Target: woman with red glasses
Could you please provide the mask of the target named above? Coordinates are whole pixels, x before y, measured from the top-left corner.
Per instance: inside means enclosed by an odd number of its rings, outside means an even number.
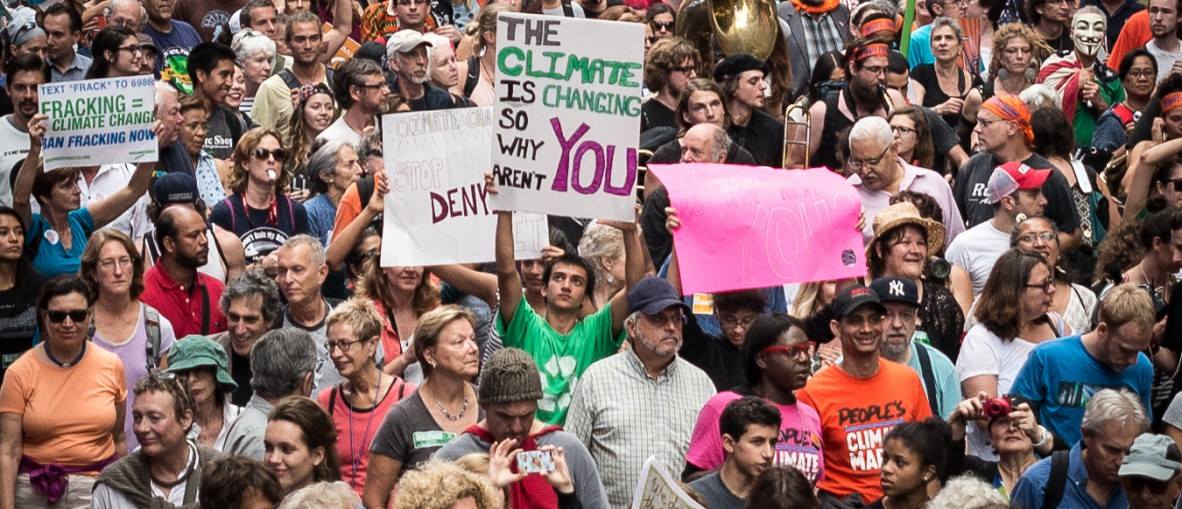
[[[744,386],[718,393],[707,402],[698,416],[686,457],[687,462],[685,476],[698,477],[722,465],[724,456],[719,429],[721,413],[727,404],[744,396],[760,396],[779,409],[782,419],[780,435],[781,439],[776,445],[775,465],[796,467],[812,484],[824,474],[820,419],[815,409],[797,401],[794,392],[804,386],[810,372],[815,345],[806,335],[803,323],[787,315],[762,315],[750,325],[743,347],[744,367],[746,382]]]
[[[280,136],[276,131],[264,128],[254,128],[242,136],[232,155],[233,166],[230,177],[229,196],[214,206],[210,218],[212,222],[237,235],[242,241],[248,266],[259,263],[292,235],[309,233],[307,212],[302,204],[291,199],[285,191],[291,178],[290,170],[284,165],[289,153],[283,148]]]

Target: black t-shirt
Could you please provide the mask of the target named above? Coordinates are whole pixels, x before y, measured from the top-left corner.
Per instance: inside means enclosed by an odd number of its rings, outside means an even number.
[[[238,406],[245,406],[253,395],[253,389],[250,384],[252,373],[250,365],[250,360],[248,356],[240,356],[230,348],[231,366],[231,375],[237,385],[237,389],[233,393],[231,397],[231,402]]]
[[[684,341],[679,353],[681,357],[704,371],[710,378],[719,392],[746,385],[744,361],[741,349],[733,345],[724,337],[717,337],[709,334],[702,330],[695,317],[690,316],[684,327],[683,335]]]
[[[988,180],[993,170],[1002,163],[988,153],[974,155],[961,169],[956,180],[954,190],[954,197],[969,228],[991,219],[994,215],[993,205],[985,203],[985,192]],[[1045,216],[1051,219],[1062,232],[1072,232],[1081,225],[1067,180],[1044,157],[1033,154],[1022,162],[1033,169],[1051,169],[1051,175],[1044,184],[1042,190],[1047,202]]]
[[[784,133],[784,125],[766,113],[760,110],[755,110],[746,126],[731,125],[727,131],[733,142],[749,151],[758,165],[780,168],[782,162],[782,153]]]
[[[246,207],[240,196],[235,193],[214,206],[210,218],[212,222],[238,235],[243,244],[247,265],[263,260],[265,256],[279,247],[292,235],[309,233],[307,213],[303,205],[284,195],[277,196],[274,219],[269,210]]]
[[[31,348],[38,329],[37,322],[35,300],[45,279],[34,271],[27,276],[28,280],[23,290],[15,287],[0,292],[0,380],[2,380],[7,368],[13,364],[23,353]]]
[[[947,168],[948,164],[947,154],[960,143],[960,139],[955,129],[946,122],[932,108],[918,107],[924,113],[928,123],[934,150],[933,164],[931,169],[943,175],[948,174]]]
[[[245,131],[246,127],[241,117],[220,105],[216,105],[210,115],[206,125],[207,132],[203,148],[213,157],[217,159],[229,159],[233,152],[238,140]]]
[[[665,105],[653,97],[641,104],[641,133],[649,129],[655,127],[669,127],[676,128],[678,127],[674,110],[670,109]]]

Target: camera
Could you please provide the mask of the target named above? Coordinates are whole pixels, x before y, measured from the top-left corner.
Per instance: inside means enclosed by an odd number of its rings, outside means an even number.
[[[983,416],[988,420],[992,420],[998,417],[1008,416],[1016,407],[1024,401],[1020,398],[1013,395],[1004,395],[999,397],[987,399],[983,404]]]
[[[1156,319],[1160,320],[1160,319],[1165,317],[1165,315],[1167,304],[1165,301],[1164,296],[1154,287],[1148,284],[1143,283],[1136,286],[1146,291],[1150,296],[1152,301]]]
[[[945,283],[950,276],[951,270],[951,264],[944,258],[937,256],[931,256],[927,262],[926,267],[926,279],[936,283]]]

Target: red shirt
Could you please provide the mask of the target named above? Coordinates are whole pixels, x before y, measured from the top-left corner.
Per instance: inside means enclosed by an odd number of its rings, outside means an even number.
[[[197,334],[209,335],[227,330],[226,318],[220,309],[219,302],[224,286],[219,280],[198,271],[194,286],[187,289],[175,282],[156,264],[147,271],[144,276],[145,289],[138,299],[155,308],[171,322],[177,338],[183,338],[188,335]],[[203,332],[202,325],[208,315],[209,330]]]

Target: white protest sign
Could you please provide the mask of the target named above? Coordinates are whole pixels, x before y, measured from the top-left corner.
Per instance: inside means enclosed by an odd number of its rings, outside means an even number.
[[[631,509],[705,509],[687,495],[657,462],[655,456],[651,456],[644,463],[640,478],[635,489]]]
[[[48,83],[39,86],[39,109],[47,118],[47,130],[42,142],[45,170],[51,170],[66,167],[88,166],[105,164],[153,162],[158,160],[157,141],[151,127],[155,120],[154,79],[151,75],[131,77]]]
[[[490,167],[492,144],[492,108],[466,108],[384,115],[382,119],[383,153],[390,189],[385,198],[381,266],[427,266],[460,263],[479,263],[494,261],[496,216],[489,205],[483,175]],[[517,259],[535,259],[548,242],[548,229],[545,214],[514,213],[514,227]]]
[[[496,93],[496,143],[492,169],[501,193],[491,200],[494,209],[537,212],[576,217],[588,217],[634,221],[634,211],[643,61],[643,25],[513,13],[501,13],[497,23]]]

